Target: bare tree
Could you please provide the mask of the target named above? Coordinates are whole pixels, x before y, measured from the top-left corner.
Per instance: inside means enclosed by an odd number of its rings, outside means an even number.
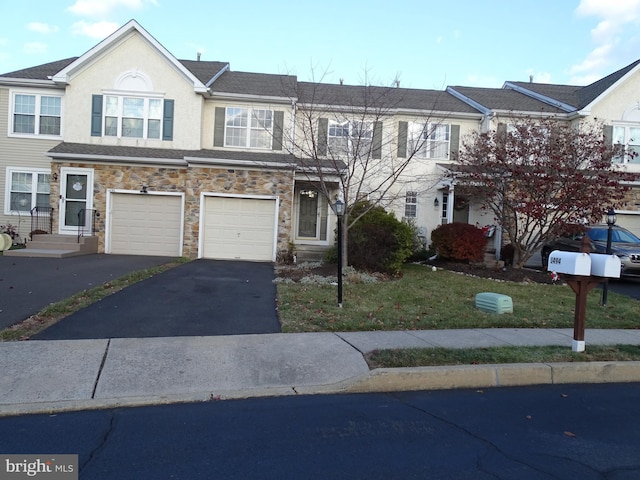
[[[336,200],[334,192],[339,191],[345,206],[343,218],[343,251],[346,251],[346,241],[348,229],[372,208],[379,205],[387,208],[402,194],[400,186],[410,172],[412,182],[427,181],[414,171],[409,172],[409,167],[427,146],[429,138],[438,132],[438,126],[446,119],[443,114],[434,114],[445,92],[403,89],[399,87],[399,81],[395,80],[392,86],[326,84],[319,82],[296,82],[295,86],[289,85],[289,94],[295,107],[295,128],[284,132],[283,147],[296,157],[303,175],[317,186],[331,205]],[[367,199],[369,207],[358,211],[358,215],[351,215],[356,202]],[[408,121],[397,121],[399,114]]]
[[[603,133],[603,125],[597,121],[571,125],[550,119],[539,121],[524,119],[507,128],[506,124],[500,124],[497,130],[484,133],[474,133],[464,140],[459,158],[460,168],[457,180],[460,190],[475,197],[487,209],[492,212],[515,251],[515,267],[521,267],[546,242],[552,239],[570,224],[586,221],[600,221],[608,208],[619,206],[629,188],[628,183],[636,178],[617,163],[611,161],[617,156],[624,155],[624,151],[609,144]]]

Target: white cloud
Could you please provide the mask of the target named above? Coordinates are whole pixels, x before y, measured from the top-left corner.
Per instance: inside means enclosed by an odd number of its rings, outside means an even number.
[[[611,55],[613,48],[613,44],[610,43],[599,46],[591,51],[587,58],[580,63],[581,64],[573,65],[570,69],[570,73],[573,74],[588,72],[601,69],[607,65],[607,62]]]
[[[23,49],[24,53],[28,55],[41,54],[46,52],[48,47],[47,44],[39,42],[29,42],[24,44]]]
[[[140,10],[147,5],[157,5],[156,0],[77,0],[74,4],[68,8],[69,11],[77,15],[95,18],[100,18],[109,14],[114,10],[121,7],[131,10]]]
[[[640,0],[581,0],[576,10],[577,15],[583,17],[596,17],[598,23],[590,32],[594,48],[582,62],[574,65],[569,69],[569,73],[574,75],[573,83],[579,80],[580,84],[590,83],[599,78],[614,66],[619,68],[620,64],[637,58],[629,59],[630,50],[625,47],[640,25]]]
[[[31,31],[43,34],[48,34],[55,33],[59,31],[59,26],[51,25],[39,22],[32,22],[27,25],[27,29]]]
[[[92,38],[100,39],[104,39],[119,28],[119,24],[112,22],[101,22],[89,23],[84,21],[74,22],[72,29],[72,33],[76,35],[88,36]]]

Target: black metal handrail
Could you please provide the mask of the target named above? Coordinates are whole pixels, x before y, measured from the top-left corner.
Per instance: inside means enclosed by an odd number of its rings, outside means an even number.
[[[96,218],[100,214],[94,209],[80,209],[78,212],[78,231],[77,242],[80,243],[80,238],[86,235],[89,236],[93,236],[95,233],[95,224]]]
[[[39,233],[52,234],[53,216],[54,207],[36,206],[31,209],[31,235]]]

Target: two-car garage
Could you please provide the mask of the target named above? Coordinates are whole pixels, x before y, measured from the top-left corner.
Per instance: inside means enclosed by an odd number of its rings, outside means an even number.
[[[210,194],[202,194],[200,204],[200,225],[198,251],[198,257],[217,259],[231,259],[257,261],[273,261],[275,257],[278,207],[278,197],[264,196],[229,196]],[[155,255],[180,257],[183,253],[185,198],[183,193],[171,192],[152,192],[146,193],[114,190],[108,193],[108,215],[106,227],[105,252],[115,254]]]

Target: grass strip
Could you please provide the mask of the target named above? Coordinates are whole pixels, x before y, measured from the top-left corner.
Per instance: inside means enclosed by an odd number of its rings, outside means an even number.
[[[516,363],[548,363],[571,362],[616,361],[640,361],[640,346],[632,345],[614,345],[606,346],[595,345],[587,347],[585,352],[573,352],[570,348],[561,346],[528,347],[514,346],[463,349],[427,348],[395,349],[372,351],[364,357],[371,369],[380,368],[461,365],[497,364]]]

